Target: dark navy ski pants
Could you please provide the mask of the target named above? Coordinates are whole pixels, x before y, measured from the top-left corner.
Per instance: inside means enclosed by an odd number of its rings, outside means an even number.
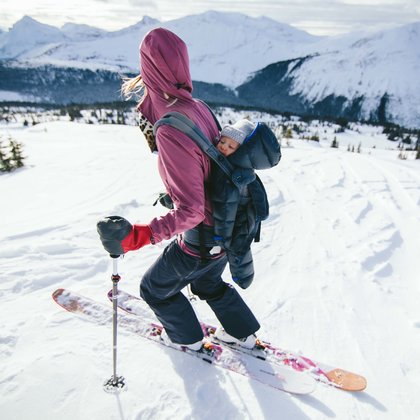
[[[200,258],[189,255],[182,251],[176,240],[166,247],[163,253],[148,270],[143,277],[140,286],[140,295],[149,305],[166,330],[169,337],[174,343],[189,344],[199,341],[203,338],[203,333],[191,304],[181,290],[190,283],[193,293],[207,302],[226,331],[231,335],[238,338],[242,338],[256,332],[260,327],[256,318],[235,289],[223,281],[221,276],[227,263],[226,256],[203,262]]]

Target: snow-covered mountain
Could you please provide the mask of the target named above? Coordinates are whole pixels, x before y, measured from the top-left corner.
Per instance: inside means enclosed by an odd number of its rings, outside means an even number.
[[[51,26],[40,24],[27,16],[13,26],[0,50],[0,58],[14,59],[36,65],[53,64],[63,66],[95,68],[106,68],[111,70],[137,72],[139,67],[138,46],[145,33],[154,27],[163,26],[175,32],[188,43],[193,79],[211,83],[219,83],[232,87],[238,86],[253,72],[274,62],[301,55],[302,47],[309,43],[313,43],[318,38],[289,26],[267,18],[253,18],[237,13],[208,12],[200,15],[189,16],[168,22],[161,22],[146,16],[137,24],[121,30],[112,32],[104,32],[84,25],[72,26],[65,25],[60,32],[57,27],[50,37],[45,35],[51,32]],[[29,34],[40,32],[38,36],[30,37]],[[92,38],[92,34],[99,35]]]
[[[313,51],[307,56],[272,64],[254,74],[250,80],[237,88],[238,96],[245,102],[251,99],[256,106],[278,110],[327,116],[342,115],[349,118],[358,120],[393,121],[407,127],[420,127],[420,32],[420,22],[406,26],[361,37],[352,35],[337,39],[325,39],[316,45],[317,51]]]
[[[37,51],[41,48],[48,46],[49,49],[66,42],[67,38],[61,30],[51,25],[43,24],[28,16],[22,17],[22,19],[15,23],[2,39],[2,43],[0,46],[0,58],[17,58],[24,55],[29,52]]]
[[[253,18],[237,13],[208,12],[201,15],[190,16],[170,22],[166,26],[177,34],[188,43],[193,79],[210,83],[220,83],[229,87],[236,87],[241,84],[255,71],[261,69],[274,62],[301,56],[308,46],[314,44],[319,38],[297,29],[265,17]]]
[[[334,116],[343,116],[354,119],[370,119],[395,122],[410,127],[420,127],[420,22],[372,34],[355,33],[336,37],[318,37],[265,17],[253,18],[237,13],[222,13],[213,11],[165,22],[161,22],[146,16],[138,23],[122,30],[109,32],[83,25],[66,24],[61,29],[42,24],[29,17],[24,17],[7,32],[0,35],[0,72],[5,80],[0,82],[0,101],[3,91],[11,91],[10,82],[14,77],[14,67],[35,69],[42,74],[27,76],[39,81],[21,91],[22,94],[35,96],[46,102],[53,96],[47,89],[61,89],[61,79],[45,87],[46,92],[36,91],[45,79],[52,80],[51,70],[55,75],[68,68],[94,72],[89,76],[84,75],[78,79],[96,79],[100,90],[97,70],[113,73],[106,78],[117,80],[110,90],[118,91],[118,79],[115,75],[121,73],[136,73],[138,69],[138,44],[147,31],[158,26],[166,27],[180,36],[188,43],[193,81],[203,83],[195,91],[205,99],[227,104],[247,105],[276,110]],[[92,101],[98,95],[91,85]],[[84,100],[76,95],[70,100],[79,101]]]
[[[368,120],[373,112],[383,104],[386,108],[388,119],[399,121],[403,125],[411,127],[420,125],[420,22],[358,38],[344,47],[336,42],[323,52],[312,56],[297,67],[290,66],[288,76],[293,79],[290,93],[302,96],[312,104],[320,102],[331,96],[347,98],[343,106],[350,106],[360,100],[360,109],[359,118]]]
[[[61,27],[61,31],[69,38],[74,41],[80,41],[97,38],[106,35],[107,31],[97,28],[82,24],[67,23]]]

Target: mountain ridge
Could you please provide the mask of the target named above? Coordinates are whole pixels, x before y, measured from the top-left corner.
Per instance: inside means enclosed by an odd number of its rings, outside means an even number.
[[[100,89],[100,83],[94,73],[135,74],[138,70],[138,45],[145,33],[156,26],[163,26],[177,33],[188,44],[192,78],[208,95],[217,99],[222,85],[226,94],[220,96],[220,104],[231,103],[235,97],[238,105],[246,104],[281,111],[299,110],[304,113],[329,114],[362,120],[377,120],[380,112],[384,120],[415,128],[420,127],[420,82],[417,76],[420,71],[420,22],[373,33],[356,33],[333,37],[318,37],[266,17],[254,18],[238,13],[226,13],[210,11],[202,14],[192,15],[166,22],[161,22],[148,16],[127,28],[109,32],[86,25],[67,24],[60,29],[42,24],[27,16],[14,24],[10,31],[0,34],[0,72],[7,72],[7,80],[12,80],[14,67],[51,71],[51,67],[79,69],[84,78],[90,70]],[[3,80],[0,84],[0,101],[2,91],[11,91],[10,87]],[[108,81],[117,77],[107,77]],[[97,96],[93,90],[91,97]]]

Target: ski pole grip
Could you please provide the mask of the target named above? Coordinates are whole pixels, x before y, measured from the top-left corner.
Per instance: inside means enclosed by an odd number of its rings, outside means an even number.
[[[113,282],[118,282],[120,279],[120,277],[118,273],[118,258],[114,258],[113,260],[113,264],[112,277]]]

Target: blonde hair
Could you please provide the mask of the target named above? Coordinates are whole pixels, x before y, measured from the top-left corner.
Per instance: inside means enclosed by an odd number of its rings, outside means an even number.
[[[141,75],[140,74],[132,78],[123,78],[123,82],[121,88],[122,95],[128,100],[132,99],[134,97],[139,97],[138,105],[140,105],[143,100],[147,94],[147,89],[145,85]],[[168,102],[167,108],[173,105],[178,101],[178,98],[171,96],[164,92],[163,95],[164,99]]]
[[[143,81],[142,77],[140,74],[132,78],[123,78],[123,82],[121,88],[122,95],[128,100],[134,97],[140,97],[140,104],[147,92],[146,88]]]

